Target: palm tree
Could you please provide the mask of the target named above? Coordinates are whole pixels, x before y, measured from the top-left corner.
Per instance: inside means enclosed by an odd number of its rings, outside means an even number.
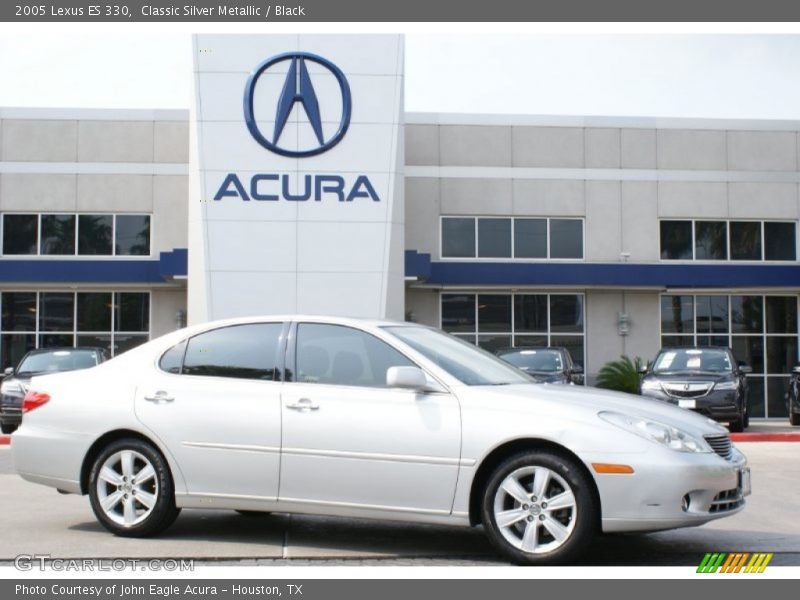
[[[608,362],[599,370],[596,382],[595,387],[635,394],[639,394],[639,389],[641,377],[640,371],[642,364],[642,358],[636,357],[633,361],[627,356],[621,356],[620,360]]]

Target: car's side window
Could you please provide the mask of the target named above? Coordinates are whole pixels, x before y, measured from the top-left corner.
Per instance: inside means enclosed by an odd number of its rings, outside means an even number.
[[[188,340],[182,366],[181,373],[185,375],[209,376],[248,379],[269,380],[279,379],[279,342],[283,323],[259,323],[227,326],[197,335]],[[176,347],[172,349],[179,352]]]
[[[370,387],[386,387],[386,371],[393,366],[416,366],[412,361],[386,343],[371,334],[345,326],[309,323],[300,323],[297,328],[296,351],[297,382]]]
[[[174,374],[180,374],[187,343],[187,341],[183,340],[165,352],[161,357],[159,363],[159,367],[164,371]]]

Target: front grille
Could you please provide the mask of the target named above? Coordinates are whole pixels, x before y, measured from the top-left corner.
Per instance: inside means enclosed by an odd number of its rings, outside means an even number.
[[[725,434],[720,435],[705,436],[705,439],[714,451],[719,455],[727,460],[730,460],[733,454],[731,441],[729,435]]]
[[[669,395],[676,398],[698,398],[704,396],[709,393],[713,385],[712,383],[699,383],[678,382],[674,383],[663,383],[662,386],[665,392]]]
[[[729,511],[738,508],[744,504],[744,499],[739,488],[732,489],[723,491],[717,494],[711,504],[709,510],[710,514]]]

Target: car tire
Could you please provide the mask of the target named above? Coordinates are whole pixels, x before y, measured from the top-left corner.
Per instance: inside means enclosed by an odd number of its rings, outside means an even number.
[[[546,565],[569,563],[586,549],[598,529],[599,509],[591,477],[575,460],[556,452],[541,450],[517,454],[503,461],[492,473],[484,491],[482,507],[483,525],[489,539],[496,548],[514,563],[524,565]],[[559,505],[555,510],[547,505],[547,500],[555,501]],[[540,495],[534,493],[537,487]]]
[[[789,418],[791,426],[800,426],[800,413],[798,413],[790,412],[790,418]]]
[[[750,419],[749,412],[747,409],[746,411],[743,418],[743,429],[744,429],[748,428],[750,424]]]
[[[174,483],[166,461],[159,451],[150,444],[136,438],[124,438],[111,443],[100,452],[93,463],[89,476],[89,492],[91,505],[97,519],[108,530],[116,535],[126,537],[149,537],[164,531],[174,522],[181,510],[175,506]]]
[[[272,513],[268,511],[242,510],[238,510],[238,508],[235,512],[242,516],[250,518],[260,517],[267,516]]]
[[[738,418],[729,422],[728,428],[730,432],[735,433],[740,433],[744,431],[745,425],[745,415],[743,414]]]
[[[7,435],[12,433],[17,430],[18,426],[19,425],[13,424],[8,424],[2,423],[4,424],[0,424],[0,432]]]

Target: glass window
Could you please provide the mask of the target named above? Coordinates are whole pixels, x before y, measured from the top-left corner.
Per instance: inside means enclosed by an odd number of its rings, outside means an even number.
[[[26,353],[36,347],[35,335],[31,334],[4,334],[0,336],[0,354],[2,358],[2,368],[15,367]]]
[[[678,335],[663,335],[661,338],[661,348],[670,348],[686,346],[695,346],[694,336],[690,335],[686,336]]]
[[[731,296],[731,317],[733,333],[763,333],[763,297],[759,296]]]
[[[146,215],[116,215],[115,243],[115,253],[118,255],[150,255],[150,217]]]
[[[75,215],[42,215],[41,220],[41,242],[40,253],[44,255],[75,255]]]
[[[40,293],[39,331],[72,331],[74,328],[74,293],[48,293]]]
[[[730,224],[730,238],[731,260],[761,260],[761,222],[732,221]]]
[[[188,375],[267,380],[275,379],[277,368],[278,341],[283,327],[282,323],[267,323],[263,324],[249,324],[224,327],[200,334],[189,340],[183,364],[182,373]]]
[[[765,409],[765,389],[763,377],[747,377],[747,396],[748,408],[751,418],[762,418],[766,416]]]
[[[692,296],[665,295],[661,297],[661,331],[664,333],[694,333],[694,305]]]
[[[584,336],[579,336],[552,335],[551,337],[550,346],[563,347],[567,349],[574,364],[583,366],[585,361],[584,356]]]
[[[763,336],[733,336],[731,348],[737,361],[745,364],[751,367],[754,373],[764,373],[764,343]]]
[[[117,356],[127,351],[145,343],[148,341],[148,336],[139,334],[114,334],[114,340],[113,347],[114,355]]]
[[[785,260],[792,261],[796,260],[796,225],[792,222],[764,222],[765,260],[772,260],[781,261]]]
[[[548,346],[548,340],[547,335],[515,335],[514,340],[514,347],[520,348],[521,347],[544,347]]]
[[[695,224],[695,258],[698,260],[727,260],[727,226],[725,221],[697,221]]]
[[[476,298],[474,294],[442,294],[442,329],[449,332],[473,332],[476,330],[475,309]]]
[[[767,377],[767,384],[768,388],[767,393],[768,400],[767,413],[770,418],[787,418],[788,414],[787,405],[785,401],[785,395],[788,390],[790,377]]]
[[[442,219],[442,257],[476,257],[475,222],[475,218],[457,218],[450,217]]]
[[[583,224],[581,220],[575,219],[550,219],[550,257],[556,259],[579,259],[583,258]]]
[[[518,218],[514,220],[514,254],[516,258],[547,258],[547,219],[536,219]]]
[[[578,295],[567,295],[555,294],[550,296],[550,330],[553,332],[583,332],[583,297]]]
[[[39,337],[39,341],[38,348],[57,348],[74,347],[74,335],[71,333],[52,333],[50,334],[41,334]]]
[[[23,331],[34,332],[36,328],[37,307],[36,306],[36,292],[2,292],[2,330],[7,332],[12,331]]]
[[[187,343],[185,340],[166,351],[162,356],[159,362],[159,367],[164,371],[175,374],[180,374],[182,366]]]
[[[727,333],[729,328],[728,319],[728,296],[696,296],[696,313],[697,311],[696,323],[697,333]]]
[[[798,363],[798,349],[796,336],[767,336],[767,373],[791,373],[791,369]]]
[[[478,219],[478,256],[484,258],[511,258],[511,219],[493,219]]]
[[[514,320],[516,332],[548,332],[548,302],[547,295],[519,294],[514,296]]]
[[[33,255],[37,254],[38,239],[38,215],[21,215],[5,214],[3,217],[3,254],[10,255]]]
[[[478,326],[479,332],[511,332],[511,295],[507,294],[480,294],[478,297]]]
[[[766,321],[767,333],[779,333],[798,334],[797,315],[797,297],[793,296],[766,296]]]
[[[479,335],[477,345],[482,348],[494,354],[499,350],[510,347],[512,346],[511,337],[510,335],[491,334],[487,335]]]
[[[692,247],[692,225],[691,221],[660,221],[660,230],[661,258],[672,260],[689,260],[693,258]]]
[[[149,331],[149,293],[122,292],[116,294],[115,315],[115,331],[134,332],[145,331]]]
[[[296,366],[298,382],[353,386],[385,387],[387,370],[393,366],[416,366],[408,358],[381,340],[370,334],[350,327],[324,324],[304,323],[298,325],[297,335]]]
[[[698,335],[696,339],[696,345],[699,347],[729,347],[729,340],[727,335],[722,336]]]
[[[112,302],[111,293],[77,293],[77,331],[92,332],[111,331],[111,326]]]
[[[112,356],[112,347],[111,334],[77,334],[76,339],[76,347],[95,347],[104,349],[109,357]]]
[[[78,253],[81,255],[112,255],[112,243],[113,221],[112,215],[79,215],[78,222]]]

